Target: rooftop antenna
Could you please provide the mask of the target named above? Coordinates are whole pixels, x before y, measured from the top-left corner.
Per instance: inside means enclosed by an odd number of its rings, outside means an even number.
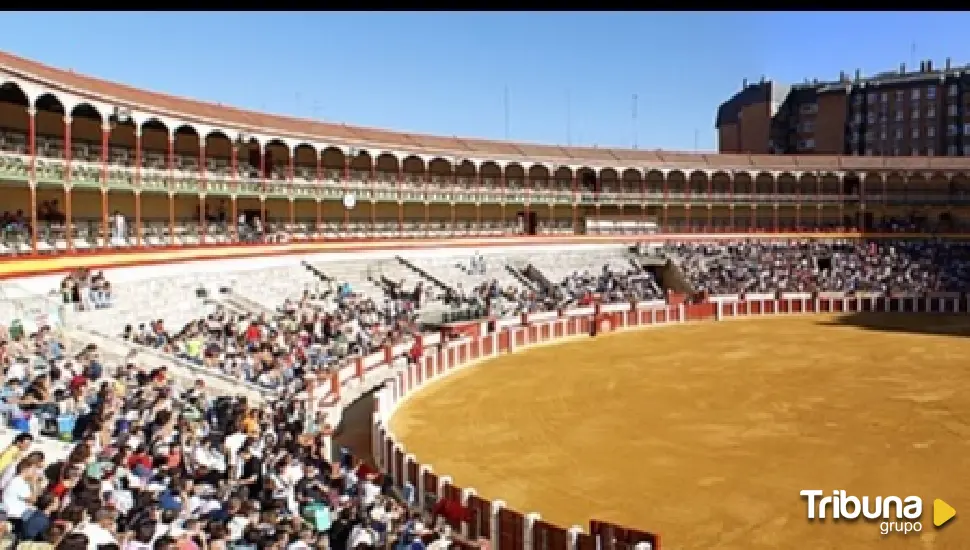
[[[916,65],[916,58],[917,46],[915,41],[912,41],[910,50],[911,58],[910,67],[915,67]]]
[[[507,141],[510,137],[510,122],[509,99],[509,89],[507,84],[504,89],[504,120],[505,138]]]
[[[633,135],[633,148],[634,150],[638,148],[638,129],[637,125],[638,111],[638,96],[635,92],[632,97],[632,113]]]

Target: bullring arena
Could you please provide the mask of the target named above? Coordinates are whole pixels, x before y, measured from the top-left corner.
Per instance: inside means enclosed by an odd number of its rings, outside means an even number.
[[[260,114],[139,90],[0,53],[0,177],[7,202],[0,248],[0,324],[38,338],[55,338],[73,353],[94,344],[103,362],[157,373],[162,366],[179,387],[203,387],[212,396],[245,396],[254,409],[276,414],[298,400],[316,451],[328,453],[342,489],[351,492],[350,473],[373,473],[396,504],[427,520],[452,547],[515,550],[710,548],[958,548],[968,535],[959,518],[940,529],[932,527],[932,500],[940,497],[959,509],[970,500],[960,476],[966,471],[967,405],[961,401],[970,324],[970,247],[960,215],[970,159],[725,155],[550,146],[405,134]],[[920,533],[880,535],[878,522],[808,522],[802,489],[845,490],[857,495],[916,495],[924,499]],[[49,458],[63,457],[85,437],[18,417],[4,427],[4,442],[26,426]],[[255,364],[254,343],[277,346],[273,361]],[[457,520],[439,512],[442,502],[462,509]],[[54,360],[40,351],[25,351],[25,362]],[[245,339],[225,326],[252,326]],[[312,322],[294,326],[304,312]]]

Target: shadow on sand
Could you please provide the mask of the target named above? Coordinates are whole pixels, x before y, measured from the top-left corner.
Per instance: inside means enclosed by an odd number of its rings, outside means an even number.
[[[893,312],[855,312],[844,314],[832,320],[820,321],[819,324],[826,326],[846,326],[878,331],[948,336],[970,337],[970,315],[963,313],[915,313]]]

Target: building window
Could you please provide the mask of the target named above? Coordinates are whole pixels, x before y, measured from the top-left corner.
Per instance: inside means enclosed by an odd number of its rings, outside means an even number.
[[[876,120],[876,114],[871,112],[867,114],[867,123],[870,124],[874,124]]]
[[[893,156],[900,156],[901,152],[901,149],[897,146],[893,148],[893,153],[892,151]]]
[[[926,136],[929,138],[934,138],[935,136],[935,127],[929,125],[926,129]]]
[[[947,127],[947,136],[955,136],[957,133],[957,126],[953,124],[949,124]]]
[[[927,147],[926,151],[926,155],[929,156],[935,156],[935,151],[933,147]]]
[[[799,130],[800,131],[804,133],[810,133],[814,131],[814,123],[810,121],[806,121],[801,124]]]
[[[867,101],[870,105],[871,104],[875,103],[877,99],[877,96],[875,92],[870,92],[867,96]]]
[[[809,103],[801,105],[800,110],[801,114],[816,114],[818,111],[818,107],[816,103]]]
[[[963,128],[963,133],[966,137],[966,135],[970,135],[970,123],[964,123]]]
[[[815,147],[815,140],[810,138],[808,139],[803,140],[799,143],[799,147],[802,149],[814,149]]]
[[[862,105],[862,101],[863,97],[862,94],[854,94],[853,97],[852,101],[853,105],[858,106]]]
[[[896,128],[894,132],[894,136],[895,140],[899,140],[902,139],[902,129],[900,128]]]
[[[887,131],[884,127],[880,132],[880,140],[884,140],[883,141],[887,139]]]
[[[918,147],[914,147],[916,146],[910,148],[910,155],[913,156],[919,156],[919,151]]]
[[[951,84],[948,88],[948,96],[953,97],[957,96],[958,94],[958,85],[956,84]]]
[[[895,102],[900,103],[904,101],[904,91],[902,90],[897,90],[895,94]]]
[[[948,116],[957,116],[958,112],[957,105],[954,104],[950,104],[947,110]]]
[[[926,114],[927,118],[935,118],[936,112],[935,108],[934,106],[930,106],[927,110]]]
[[[947,152],[949,156],[957,156],[958,154],[958,149],[956,145],[952,145],[948,146]]]
[[[888,92],[885,92],[885,91],[881,93],[880,97],[881,103],[885,103],[884,104],[888,102]]]
[[[918,120],[920,117],[920,112],[919,108],[913,108],[911,112],[911,120]]]
[[[895,110],[895,121],[899,122],[903,121],[904,117],[903,113],[901,110],[897,110],[896,112]]]
[[[927,87],[926,94],[926,98],[930,100],[932,100],[936,99],[936,86],[932,86]]]
[[[920,89],[918,88],[913,88],[911,91],[911,99],[912,101],[916,101],[920,99]]]
[[[867,148],[865,152],[866,156],[874,156],[874,150],[871,148]]]
[[[918,127],[914,127],[911,131],[911,138],[914,139],[919,139],[920,135],[920,130]]]

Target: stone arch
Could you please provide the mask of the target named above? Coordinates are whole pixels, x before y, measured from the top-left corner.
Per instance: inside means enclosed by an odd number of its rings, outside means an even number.
[[[28,153],[28,136],[30,115],[29,110],[33,104],[31,97],[18,82],[11,80],[5,80],[0,75],[0,106],[10,113],[4,117],[4,125],[15,132],[7,132],[5,138],[5,147],[21,153]]]
[[[660,196],[663,192],[666,179],[663,171],[652,169],[647,171],[644,180],[645,192],[654,196]]]
[[[914,172],[909,175],[908,184],[912,193],[921,194],[925,192],[925,188],[928,180],[922,173]]]
[[[775,178],[770,172],[761,171],[755,176],[754,183],[754,193],[761,198],[772,196],[775,188]]]
[[[633,168],[625,168],[620,175],[620,192],[627,194],[640,194],[643,190],[643,183],[644,179],[643,174],[640,170]]]
[[[212,129],[204,137],[206,164],[206,170],[221,173],[227,173],[230,168],[233,144],[232,139],[226,131],[219,129]]]
[[[616,169],[609,167],[599,169],[598,178],[599,176],[599,188],[601,192],[614,193],[619,192],[620,180],[619,175]]]
[[[798,180],[798,193],[803,196],[814,196],[818,194],[819,184],[819,177],[814,173],[803,173]]]
[[[168,167],[168,158],[169,138],[171,130],[165,120],[153,116],[143,120],[140,124],[143,164],[147,167],[159,169],[164,169]],[[109,124],[113,134],[118,122],[111,117]],[[132,129],[132,139],[134,134]]]
[[[314,145],[306,142],[300,142],[293,148],[294,168],[294,178],[301,179],[307,181],[315,181],[318,179],[317,168],[317,163],[319,156],[318,152]]]
[[[687,176],[682,170],[672,170],[666,174],[665,183],[666,181],[666,187],[669,193],[680,194],[686,193],[687,189]]]
[[[259,173],[259,168],[263,159],[263,145],[257,137],[243,134],[239,134],[234,141],[237,148],[237,156],[238,170],[239,174],[247,177],[254,178],[262,177]]]
[[[44,92],[34,99],[33,104],[36,110],[35,118],[37,131],[36,142],[37,153],[42,156],[57,157],[64,157],[65,121],[65,107],[60,98],[52,92]]]
[[[374,167],[373,159],[369,151],[362,149],[351,150],[351,153],[356,153],[350,159],[349,167],[351,174],[351,178],[356,181],[369,181]]]
[[[576,170],[576,175],[578,191],[581,193],[594,192],[598,187],[598,181],[596,172],[590,167],[583,166]]]
[[[286,179],[287,175],[290,157],[290,150],[289,146],[284,140],[277,138],[273,138],[264,143],[265,167],[268,177],[275,179]]]
[[[528,174],[530,185],[533,189],[542,190],[547,190],[551,188],[552,184],[550,171],[548,167],[542,164],[534,164],[528,168]]]
[[[688,177],[688,188],[692,197],[706,197],[709,191],[708,184],[708,177],[707,173],[701,170],[693,170]]]
[[[87,102],[80,102],[73,107],[70,112],[71,124],[72,158],[90,162],[100,162],[100,157],[102,128],[104,120],[100,111],[94,104]]]
[[[821,175],[819,185],[821,194],[831,196],[840,194],[841,188],[840,175],[830,172],[828,172]]]
[[[884,191],[883,178],[880,173],[872,172],[868,172],[863,175],[862,180],[864,187],[865,195],[864,199],[882,201],[884,196],[883,191]]]
[[[192,124],[182,124],[173,130],[174,142],[175,168],[190,171],[195,171],[199,169],[198,163],[200,150],[200,136],[198,131]]]
[[[339,181],[343,179],[344,173],[346,156],[344,152],[341,148],[334,146],[327,146],[321,153],[321,163],[324,173],[325,179],[332,181]]]
[[[423,159],[415,155],[408,155],[402,163],[405,181],[417,183],[424,183],[424,180],[426,172],[426,165]]]
[[[794,174],[786,171],[777,176],[777,189],[779,194],[784,195],[793,196],[797,194],[798,180]]]
[[[554,169],[552,173],[553,175],[553,185],[554,189],[560,192],[571,192],[573,187],[573,172],[571,168],[567,166],[559,166]]]
[[[862,181],[860,175],[854,171],[847,171],[841,179],[841,191],[843,195],[858,197],[862,186]]]
[[[886,193],[888,197],[905,197],[908,191],[907,180],[902,172],[894,171],[885,176],[885,183]]]
[[[490,160],[482,163],[482,164],[479,170],[481,185],[489,189],[497,189],[501,186],[502,168],[495,162]]]
[[[388,152],[383,152],[376,156],[375,163],[376,176],[380,181],[391,182],[397,182],[399,170],[401,164],[397,156]]]
[[[728,197],[731,193],[731,175],[723,170],[713,172],[710,176],[711,180],[711,190],[715,197]]]
[[[523,166],[516,162],[510,162],[504,167],[505,185],[507,189],[522,189],[525,185],[525,170]]]
[[[452,184],[454,175],[452,163],[445,159],[440,157],[434,157],[428,162],[427,167],[431,180],[435,185],[444,186],[448,186]]]
[[[755,192],[754,179],[750,172],[745,171],[743,172],[738,172],[734,174],[733,189],[733,194],[742,196],[752,194]]]
[[[458,176],[459,185],[464,188],[473,187],[476,183],[476,181],[478,170],[474,162],[470,160],[464,159],[457,163],[455,167],[455,170]]]

